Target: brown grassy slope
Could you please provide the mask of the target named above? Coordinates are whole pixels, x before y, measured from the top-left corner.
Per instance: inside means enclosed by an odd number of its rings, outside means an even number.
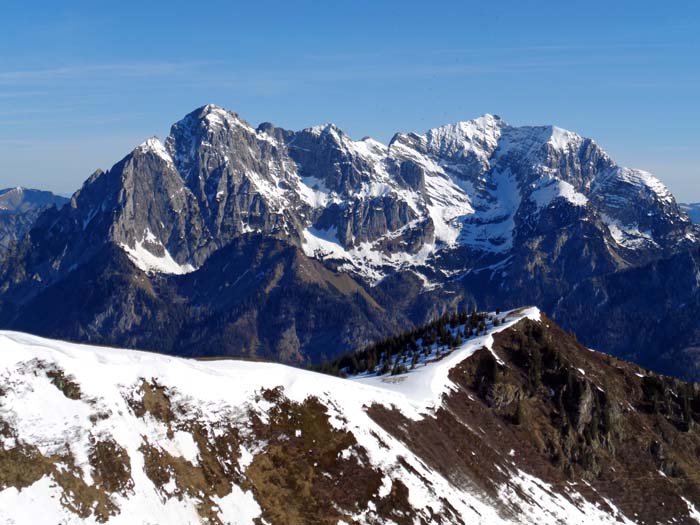
[[[458,486],[480,489],[494,497],[516,468],[550,482],[558,493],[568,487],[607,509],[606,499],[614,503],[626,516],[640,523],[693,523],[683,498],[700,505],[700,392],[697,387],[651,373],[633,365],[583,347],[574,337],[560,329],[544,316],[541,323],[526,319],[495,336],[493,351],[482,349],[450,371],[450,378],[459,388],[448,395],[434,417],[414,423],[395,411],[373,406],[370,413],[385,429],[401,438],[416,453]],[[504,514],[518,513],[517,509],[503,508]]]

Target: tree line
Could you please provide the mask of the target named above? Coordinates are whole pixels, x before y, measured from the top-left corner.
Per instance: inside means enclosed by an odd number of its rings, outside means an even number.
[[[469,312],[465,310],[447,313],[419,327],[397,334],[374,343],[357,352],[345,354],[335,359],[324,363],[314,369],[323,373],[344,377],[369,372],[375,372],[380,375],[398,375],[416,367],[422,358],[426,358],[436,351],[438,358],[442,352],[448,353],[462,344],[465,339],[485,333],[489,321],[497,327],[500,323],[499,318],[473,309]]]

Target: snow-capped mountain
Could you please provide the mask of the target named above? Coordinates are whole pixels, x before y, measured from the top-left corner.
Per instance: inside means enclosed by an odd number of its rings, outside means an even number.
[[[331,123],[293,133],[264,124],[255,129],[236,114],[210,104],[190,114],[174,125],[164,144],[152,137],[109,171],[95,173],[71,201],[72,227],[88,235],[98,228],[101,239],[119,243],[141,269],[163,273],[187,273],[201,266],[214,251],[247,231],[277,236],[299,244],[310,257],[336,261],[342,270],[352,272],[374,284],[392,270],[405,267],[432,278],[470,269],[470,259],[454,268],[440,256],[457,247],[467,249],[473,259],[487,257],[504,262],[520,237],[538,235],[542,220],[553,211],[592,224],[618,266],[697,242],[696,231],[666,188],[646,172],[618,167],[594,141],[555,127],[512,127],[493,115],[430,130],[424,134],[397,134],[387,146],[368,138],[356,142]],[[76,256],[68,250],[52,261],[59,269],[74,264]]]
[[[270,363],[231,360],[195,361],[142,352],[69,344],[14,332],[0,332],[0,519],[17,525],[43,523],[184,523],[291,524],[314,523],[402,524],[523,523],[692,523],[700,521],[700,492],[691,477],[698,467],[698,390],[586,349],[533,308],[487,316],[484,329],[441,357],[422,361],[417,368],[397,375],[342,379]]]
[[[5,249],[22,238],[29,230],[36,219],[46,208],[51,206],[62,207],[69,200],[49,192],[20,187],[0,189],[0,249]]]
[[[384,336],[401,326],[420,323],[454,306],[474,303],[495,308],[535,303],[554,316],[560,300],[585,280],[650,264],[698,245],[698,230],[660,181],[646,172],[620,167],[594,141],[553,126],[511,126],[499,117],[489,115],[419,133],[399,133],[386,146],[370,138],[354,141],[332,123],[294,132],[266,123],[253,127],[233,112],[208,104],[176,122],[166,140],[148,139],[108,171],[96,171],[63,209],[44,212],[25,241],[0,261],[0,326],[56,337],[151,349],[184,355],[251,355],[296,362],[317,361]]]

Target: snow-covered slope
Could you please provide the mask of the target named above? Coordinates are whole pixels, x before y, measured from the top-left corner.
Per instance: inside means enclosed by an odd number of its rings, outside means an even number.
[[[6,524],[77,523],[252,523],[259,517],[266,523],[307,523],[311,521],[347,523],[630,523],[611,503],[602,506],[587,500],[573,487],[555,489],[506,457],[497,467],[507,480],[488,492],[466,479],[459,483],[449,480],[368,414],[370,407],[396,410],[412,421],[431,421],[446,394],[457,388],[448,377],[450,370],[479,349],[492,343],[494,334],[527,317],[539,323],[540,313],[534,309],[502,314],[503,324],[464,344],[447,357],[400,376],[346,380],[275,364],[229,360],[194,361],[141,352],[70,344],[12,332],[0,332],[0,466],[0,519]],[[493,439],[477,432],[473,439]]]
[[[387,390],[400,393],[420,411],[427,413],[439,406],[443,396],[454,387],[448,377],[451,370],[482,347],[491,348],[493,341],[493,335],[510,327],[525,318],[539,321],[541,316],[538,308],[528,308],[502,314],[491,314],[491,319],[504,319],[504,324],[495,326],[492,320],[487,321],[487,333],[469,338],[467,342],[452,351],[444,345],[433,343],[428,354],[420,357],[417,361],[417,366],[406,373],[398,376],[373,373],[366,373],[351,378],[355,381]],[[450,331],[457,332],[464,329],[464,325],[458,325]],[[399,356],[392,356],[392,363],[398,362]]]
[[[595,225],[596,235],[608,243],[610,252],[635,251],[641,259],[662,250],[698,242],[697,235],[662,182],[645,172],[620,167],[592,140],[554,126],[511,126],[498,117],[489,115],[432,129],[423,134],[397,134],[386,147],[369,138],[354,142],[333,125],[302,131],[289,142],[290,156],[324,188],[325,211],[302,232],[303,247],[310,256],[344,262],[341,268],[357,273],[374,283],[396,269],[409,268],[427,275],[448,277],[470,270],[469,260],[487,257],[507,263],[518,239],[524,241],[552,229],[548,211],[554,209],[561,227],[573,214],[577,222]],[[442,256],[458,249],[467,254],[466,263],[457,268],[444,265],[451,258]],[[406,215],[392,225],[386,218],[396,218],[396,209],[387,209],[387,201],[405,204]],[[324,163],[329,148],[337,152],[334,163]],[[365,229],[356,228],[359,217]],[[333,211],[334,206],[344,213],[339,215]],[[302,140],[306,135],[318,140]]]

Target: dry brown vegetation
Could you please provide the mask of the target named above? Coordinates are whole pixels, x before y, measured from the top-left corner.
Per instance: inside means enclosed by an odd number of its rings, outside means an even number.
[[[74,458],[68,453],[45,456],[35,447],[18,442],[14,448],[6,449],[0,445],[0,489],[14,487],[20,490],[29,486],[46,476],[51,478],[61,489],[61,504],[70,511],[82,518],[93,516],[99,522],[105,522],[120,511],[112,499],[112,495],[117,494],[127,496],[133,488],[130,459],[127,453],[113,441],[96,442],[90,452],[90,465],[95,482],[90,486],[84,481],[81,470],[76,467]]]
[[[672,379],[655,375],[636,366],[587,349],[545,318],[543,323],[525,320],[495,336],[494,353],[484,348],[453,369],[449,378],[459,387],[457,392],[449,395],[434,417],[413,423],[395,411],[373,406],[370,413],[377,422],[408,444],[413,451],[457,485],[469,489],[476,487],[495,498],[498,487],[509,481],[506,473],[515,461],[517,468],[543,479],[563,494],[572,486],[589,500],[609,510],[604,498],[609,499],[628,516],[649,524],[660,522],[692,523],[682,496],[698,505],[700,498],[696,473],[700,468],[700,394],[697,388]],[[518,508],[501,508],[504,516],[516,516]]]
[[[208,523],[221,524],[212,496],[223,497],[230,493],[234,483],[253,493],[262,510],[262,519],[271,524],[335,523],[367,509],[370,501],[374,502],[377,510],[369,515],[370,522],[383,523],[389,518],[401,525],[413,522],[413,512],[408,500],[408,489],[399,481],[393,480],[391,492],[384,499],[377,496],[384,474],[371,467],[369,459],[350,432],[335,429],[330,423],[326,407],[315,398],[309,398],[301,403],[292,402],[278,389],[262,391],[258,400],[270,404],[264,422],[253,409],[248,414],[245,437],[237,426],[229,425],[213,436],[200,424],[171,404],[169,391],[153,382],[142,381],[136,398],[130,400],[130,405],[138,417],[149,415],[167,425],[170,436],[176,430],[189,432],[193,436],[199,451],[197,464],[172,455],[156,445],[145,440],[140,448],[145,460],[145,472],[165,497],[188,497],[197,502],[197,511]],[[266,444],[257,453],[243,472],[239,465],[241,443],[254,450],[262,443]],[[166,487],[176,487],[168,494]],[[342,453],[350,449],[352,454]]]
[[[641,523],[691,523],[684,497],[700,506],[697,472],[700,468],[700,389],[589,350],[545,318],[540,324],[526,319],[494,336],[493,351],[483,348],[451,370],[450,379],[456,386],[433,415],[418,421],[408,420],[401,412],[380,406],[369,407],[369,415],[387,432],[402,441],[425,464],[465,491],[481,495],[504,517],[518,519],[519,508],[504,504],[498,493],[517,468],[543,480],[558,492],[575,491],[609,511],[607,500]],[[258,397],[240,405],[235,415],[206,419],[173,388],[145,378],[123,394],[134,416],[164,427],[168,438],[185,431],[196,443],[197,458],[190,460],[167,452],[157,441],[144,437],[139,450],[144,459],[145,473],[163,497],[192,499],[203,522],[223,525],[215,499],[230,495],[234,484],[253,495],[262,511],[258,524],[335,524],[363,513],[367,522],[379,524],[391,521],[398,524],[460,522],[460,515],[444,499],[441,514],[421,514],[409,504],[409,490],[396,473],[406,471],[423,478],[408,461],[399,457],[388,494],[379,496],[387,474],[374,467],[352,433],[332,425],[328,407],[312,396],[300,403],[287,398],[281,388],[259,391]],[[49,457],[17,435],[10,421],[0,421],[0,490],[11,486],[21,490],[48,476],[61,490],[61,505],[78,516],[103,522],[120,512],[115,496],[129,497],[133,492],[132,459],[124,448],[110,439],[93,437],[87,454],[92,482],[88,484],[69,447]],[[75,380],[59,369],[36,362],[30,373],[52,383],[65,398],[94,407],[93,425],[112,416],[94,400],[86,399]],[[252,453],[249,463],[241,465],[242,448]],[[383,439],[372,432],[381,448]]]

